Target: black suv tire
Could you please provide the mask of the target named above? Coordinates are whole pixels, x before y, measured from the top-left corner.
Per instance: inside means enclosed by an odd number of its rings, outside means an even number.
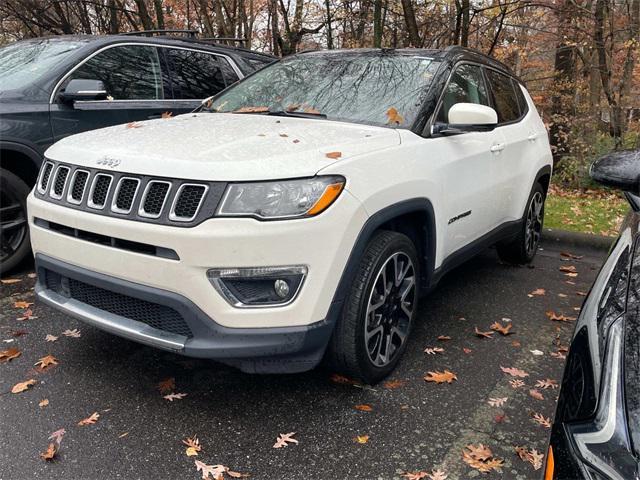
[[[497,251],[500,258],[506,262],[516,264],[526,264],[532,261],[538,249],[544,222],[544,207],[546,198],[546,194],[543,187],[540,183],[536,183],[530,195],[518,234],[511,240],[497,244]]]
[[[30,190],[29,186],[19,177],[6,169],[0,168],[0,233],[1,237],[0,252],[0,272],[4,274],[19,265],[30,252],[30,244],[27,220],[26,200]]]
[[[327,364],[337,371],[368,384],[375,384],[387,376],[395,367],[405,350],[418,307],[418,280],[420,276],[418,257],[415,245],[407,236],[396,232],[382,231],[376,234],[368,244],[362,257],[351,288],[346,298],[342,313],[336,325],[326,353]],[[394,278],[392,283],[386,276],[393,272]]]

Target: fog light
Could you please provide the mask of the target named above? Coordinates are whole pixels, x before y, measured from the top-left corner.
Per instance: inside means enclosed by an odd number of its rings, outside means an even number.
[[[232,305],[239,308],[250,307],[282,306],[290,303],[294,300],[301,288],[307,272],[307,266],[288,266],[284,267],[225,268],[209,269],[206,276],[219,293]]]

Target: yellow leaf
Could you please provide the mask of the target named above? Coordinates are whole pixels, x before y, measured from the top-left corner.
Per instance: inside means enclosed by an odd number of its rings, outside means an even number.
[[[37,383],[34,379],[31,379],[24,382],[19,383],[13,386],[11,390],[11,392],[15,394],[23,392],[29,389],[29,388]]]

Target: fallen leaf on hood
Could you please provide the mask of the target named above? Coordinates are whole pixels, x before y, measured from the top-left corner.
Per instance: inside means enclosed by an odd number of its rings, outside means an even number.
[[[438,342],[439,341],[447,341],[451,340],[451,336],[441,335],[437,337]]]
[[[273,448],[280,448],[288,446],[288,443],[293,443],[297,444],[299,443],[297,439],[293,438],[295,434],[295,432],[289,432],[291,433],[281,434],[277,437],[276,442],[273,446]]]
[[[492,336],[494,332],[492,331],[481,331],[477,328],[479,327],[474,327],[475,335],[481,338],[492,338]]]
[[[571,317],[560,314],[557,314],[553,311],[548,311],[545,313],[548,318],[553,321],[566,322],[572,321],[576,320],[576,317]]]
[[[58,340],[58,337],[50,334],[47,334],[45,338],[45,341],[50,342],[54,342]]]
[[[544,400],[544,397],[540,391],[536,389],[530,389],[529,391],[529,395],[533,398],[540,400]]]
[[[505,326],[498,322],[494,322],[490,327],[491,329],[500,333],[504,336],[505,336],[515,333],[510,331],[513,325],[510,323]]]
[[[286,134],[282,133],[278,135],[281,137],[286,138],[289,136]]]
[[[22,280],[18,278],[12,278],[10,279],[4,279],[0,280],[1,283],[5,285],[9,285],[21,282]]]
[[[544,454],[540,453],[535,449],[533,449],[530,451],[524,447],[520,447],[516,446],[515,450],[520,459],[531,464],[535,470],[539,470],[542,466],[542,462],[544,458]]]
[[[425,347],[424,353],[426,353],[430,355],[437,355],[435,354],[440,353],[444,352],[444,349],[440,347],[427,347],[426,349]]]
[[[38,317],[33,315],[33,311],[29,308],[28,309],[24,311],[23,316],[17,318],[18,321],[24,321],[33,319],[37,319]]]
[[[469,444],[463,452],[463,461],[473,468],[483,473],[487,473],[493,470],[500,470],[503,465],[504,461],[493,457],[492,451],[487,447],[481,444],[477,445]]]
[[[540,388],[547,389],[551,388],[552,389],[558,388],[558,384],[555,380],[551,379],[546,379],[544,380],[538,380],[535,386]]]
[[[227,468],[222,465],[208,465],[198,460],[195,460],[195,464],[198,472],[199,470],[202,474],[202,479],[205,480],[211,479],[216,480],[221,480]]]
[[[513,379],[509,381],[510,384],[513,389],[517,389],[522,387],[526,384],[521,380],[517,379]]]
[[[187,396],[187,394],[185,393],[173,393],[163,396],[163,398],[171,402],[174,400],[180,400]]]
[[[29,389],[29,388],[37,383],[35,379],[31,379],[24,382],[18,383],[12,387],[11,391],[12,393],[17,394],[25,391]]]
[[[157,388],[161,393],[165,394],[171,392],[175,390],[175,378],[171,377],[160,381],[157,385]]]
[[[3,363],[8,362],[14,359],[19,357],[21,355],[21,351],[19,349],[15,348],[11,348],[4,350],[0,351],[0,363]]]
[[[57,452],[57,448],[55,443],[50,443],[46,451],[42,453],[40,453],[40,457],[46,461],[50,461],[53,460]]]
[[[401,380],[392,380],[384,382],[383,387],[389,389],[396,389],[401,387],[405,385],[407,381]]]
[[[169,119],[173,117],[173,113],[170,111],[166,111],[161,114],[161,118],[164,119]]]
[[[97,412],[95,412],[88,417],[84,419],[79,422],[78,423],[79,426],[84,426],[91,425],[96,423],[100,416]]]
[[[355,438],[355,441],[360,444],[366,444],[369,440],[369,435],[364,435],[360,436],[356,436]]]
[[[365,412],[369,412],[373,411],[373,407],[372,409],[371,405],[365,404],[359,404],[361,405],[356,405],[355,408],[357,410]]]
[[[191,438],[189,437],[181,441],[187,447],[185,452],[187,456],[196,456],[201,450],[201,446],[197,437]]]
[[[69,337],[76,338],[80,338],[81,336],[81,334],[79,330],[78,329],[74,329],[72,330],[68,329],[63,332],[62,331],[62,335]]]
[[[539,288],[535,290],[528,294],[529,297],[538,296],[542,296],[546,294],[546,290],[542,288]]]
[[[508,374],[514,377],[518,377],[523,378],[529,376],[529,374],[523,370],[513,367],[506,368],[501,366],[502,367],[500,367],[503,372]]]
[[[342,154],[343,153],[335,151],[337,152],[329,152],[325,154],[326,157],[332,159],[338,159],[342,157]]]
[[[47,355],[47,356],[41,358],[33,365],[36,366],[41,371],[43,371],[49,367],[53,365],[58,365],[58,361],[55,357],[51,355]]]
[[[318,115],[322,114],[321,113],[320,111],[312,107],[308,106],[303,109],[304,114],[305,113],[308,113]]]
[[[235,113],[264,113],[269,111],[268,107],[264,106],[248,106],[246,107],[242,107],[233,111]]]
[[[39,402],[39,407],[42,408],[43,408],[49,405],[49,401],[48,399],[44,399]]]
[[[28,309],[32,304],[33,306],[33,302],[20,301],[16,301],[13,306],[17,309]]]
[[[542,414],[534,412],[532,416],[534,420],[535,421],[542,426],[546,428],[550,428],[551,426],[551,422],[550,418],[544,417]]]
[[[136,122],[130,122],[126,124],[126,128],[129,129],[141,128],[142,126],[142,125]]]
[[[63,438],[66,432],[67,431],[63,428],[62,428],[50,434],[48,438],[49,440],[53,440],[59,445],[60,445]]]
[[[501,407],[505,404],[508,399],[508,397],[501,397],[499,398],[489,398],[488,403],[490,406],[495,407]]]
[[[452,372],[445,370],[444,372],[436,371],[434,372],[429,370],[428,374],[424,378],[425,381],[430,382],[434,382],[439,384],[443,383],[447,383],[451,384],[455,380],[457,380],[457,376]]]
[[[387,124],[392,124],[399,125],[403,123],[403,118],[399,113],[394,107],[392,107],[387,110],[386,114],[388,119]]]

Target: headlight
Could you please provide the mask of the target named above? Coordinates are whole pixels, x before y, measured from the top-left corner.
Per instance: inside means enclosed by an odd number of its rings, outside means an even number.
[[[233,183],[228,186],[218,211],[218,216],[246,216],[267,219],[299,218],[317,215],[330,206],[337,198],[345,186],[345,178],[337,176],[319,176],[311,178],[267,182]]]

